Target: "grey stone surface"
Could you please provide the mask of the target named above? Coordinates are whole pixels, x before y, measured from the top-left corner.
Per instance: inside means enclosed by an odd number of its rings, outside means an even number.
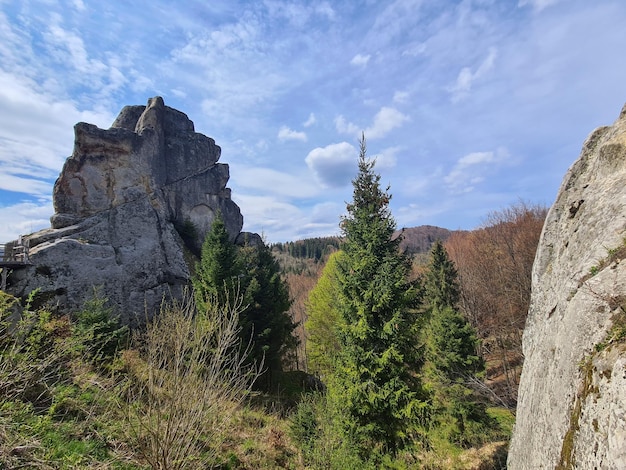
[[[585,142],[580,156],[567,173],[544,226],[533,269],[532,296],[523,342],[524,362],[514,431],[507,464],[510,469],[572,468],[591,469],[626,468],[626,349],[623,341],[608,341],[614,324],[623,322],[626,305],[626,260],[613,257],[609,254],[625,244],[626,232],[626,106],[613,126],[596,129]]]
[[[184,257],[183,241],[176,230],[192,222],[198,232],[192,247],[198,249],[216,214],[220,210],[233,242],[240,234],[244,220],[226,185],[229,178],[229,166],[218,162],[221,150],[212,139],[195,132],[193,122],[183,113],[164,105],[161,97],[149,99],[147,106],[127,106],[122,110],[110,129],[105,130],[86,123],[76,123],[74,149],[55,184],[53,196],[55,212],[51,219],[51,228],[23,237],[30,247],[31,267],[14,271],[10,277],[9,291],[22,297],[37,287],[47,296],[49,303],[68,310],[77,308],[91,295],[94,287],[101,287],[103,292],[118,309],[126,322],[134,323],[153,313],[164,297],[177,296],[189,280],[190,272]]]

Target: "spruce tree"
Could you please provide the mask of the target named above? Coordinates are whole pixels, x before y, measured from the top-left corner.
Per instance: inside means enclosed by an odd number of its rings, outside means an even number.
[[[280,274],[280,266],[265,243],[258,246],[248,245],[240,248],[237,255],[240,272],[240,282],[245,308],[240,315],[241,333],[244,341],[252,340],[252,354],[251,359],[259,362],[263,360],[266,371],[256,383],[269,389],[273,386],[276,375],[282,371],[282,360],[285,355],[296,347],[296,339],[292,334],[295,326],[289,314],[291,303],[288,287]]]
[[[429,320],[428,326],[424,331],[424,340],[427,346],[427,369],[439,421],[444,423],[451,418],[453,424],[448,436],[451,441],[465,445],[473,443],[481,433],[476,431],[490,422],[484,404],[469,384],[478,382],[478,378],[484,373],[485,365],[484,361],[477,351],[479,342],[475,330],[456,307],[459,299],[459,287],[457,271],[442,243],[437,241],[431,251],[431,258],[425,278],[425,299]]]
[[[239,271],[236,265],[237,261],[237,250],[228,233],[221,214],[218,212],[202,245],[200,262],[196,264],[196,272],[192,279],[192,284],[197,307],[201,310],[207,310],[207,302],[212,301],[224,306],[226,301],[233,302],[236,295]]]
[[[459,294],[458,274],[454,265],[441,241],[437,241],[431,250],[431,257],[425,279],[425,302],[430,315],[429,348],[429,359],[435,366],[449,381],[454,382],[464,377],[477,375],[484,371],[484,362],[477,352],[478,342],[476,331],[457,309]]]
[[[447,306],[455,308],[459,300],[460,290],[458,279],[458,274],[453,262],[450,259],[444,246],[441,240],[437,240],[434,244],[431,250],[431,257],[425,279],[425,296],[431,308],[436,308],[440,309]]]
[[[426,405],[419,377],[415,372],[421,362],[420,351],[416,347],[415,339],[417,320],[415,307],[419,304],[419,288],[409,280],[411,260],[399,251],[400,239],[393,237],[396,226],[389,209],[390,193],[380,188],[380,176],[373,171],[375,162],[367,159],[364,135],[361,141],[357,176],[353,183],[353,201],[347,205],[347,215],[343,218],[341,226],[345,239],[338,275],[340,286],[339,308],[342,317],[340,335],[342,346],[336,375],[329,385],[331,393],[339,397],[349,416],[346,422],[355,423],[356,429],[349,430],[351,435],[358,435],[365,446],[378,446],[380,450],[393,453],[401,446],[407,433],[426,413]]]

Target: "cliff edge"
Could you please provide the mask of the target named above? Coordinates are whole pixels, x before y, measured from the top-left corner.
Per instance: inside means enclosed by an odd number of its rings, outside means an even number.
[[[596,129],[585,142],[580,156],[567,172],[555,202],[548,214],[541,237],[533,269],[531,302],[523,342],[525,360],[520,384],[516,421],[508,458],[508,469],[594,469],[624,469],[626,463],[626,105],[614,125]]]

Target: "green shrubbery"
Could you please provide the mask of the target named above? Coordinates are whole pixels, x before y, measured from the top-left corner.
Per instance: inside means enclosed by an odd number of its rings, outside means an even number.
[[[165,304],[158,316],[129,345],[127,328],[121,326],[104,299],[96,295],[71,321],[69,315],[59,315],[47,310],[32,310],[28,304],[21,313],[21,319],[15,317],[18,300],[0,293],[0,468],[145,468],[146,464],[158,469],[208,468],[222,465],[222,445],[226,438],[232,438],[226,425],[236,416],[238,406],[248,393],[260,370],[246,361],[248,350],[241,347],[238,324],[241,300],[222,308],[215,302],[209,310],[196,311],[193,302]]]

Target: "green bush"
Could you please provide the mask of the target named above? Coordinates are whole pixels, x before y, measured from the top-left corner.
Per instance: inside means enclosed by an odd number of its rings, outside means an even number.
[[[91,364],[101,368],[110,367],[118,351],[127,345],[129,337],[129,330],[127,326],[122,326],[118,316],[114,315],[112,308],[107,306],[108,299],[100,296],[98,291],[94,288],[94,297],[90,300],[86,301],[82,309],[77,315],[77,319],[72,332],[78,344],[78,349]]]

